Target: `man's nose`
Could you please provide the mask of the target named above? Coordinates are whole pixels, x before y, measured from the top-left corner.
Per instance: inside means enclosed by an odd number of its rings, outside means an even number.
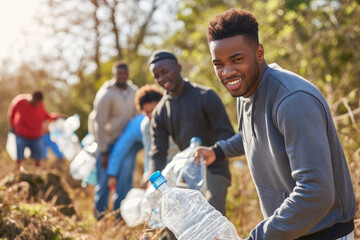
[[[164,77],[163,75],[160,75],[157,79],[158,82],[161,83],[163,81]]]
[[[222,76],[225,78],[229,78],[236,74],[236,71],[234,67],[230,64],[229,65],[225,65],[223,70],[222,72]]]

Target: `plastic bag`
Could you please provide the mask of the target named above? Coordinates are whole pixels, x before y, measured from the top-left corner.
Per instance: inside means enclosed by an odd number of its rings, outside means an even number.
[[[90,172],[89,176],[86,177],[82,179],[81,187],[82,185],[82,187],[86,187],[88,184],[91,185],[95,186],[97,183],[97,172],[95,166],[94,169]]]
[[[64,154],[65,158],[71,161],[81,150],[81,146],[78,138],[75,132],[80,126],[80,119],[78,114],[74,114],[74,115],[69,117],[65,120],[60,118],[50,123],[49,126],[51,140],[55,142],[58,146],[61,152]]]
[[[16,161],[17,159],[17,152],[16,139],[16,135],[12,132],[8,132],[7,137],[6,148],[7,152],[11,158],[12,160]]]
[[[98,143],[94,142],[89,146],[85,146],[76,156],[71,162],[70,165],[70,173],[72,177],[76,180],[84,180],[89,177],[89,176],[95,167],[96,162],[97,148],[97,144]]]
[[[16,134],[12,132],[8,132],[7,136],[6,149],[7,152],[12,160],[16,161],[17,159],[17,151],[16,138]],[[27,146],[24,150],[24,156],[25,158],[29,158],[31,155],[31,151]]]
[[[135,227],[145,222],[146,220],[143,215],[141,210],[143,204],[145,191],[144,189],[136,188],[132,188],[128,193],[125,198],[121,203],[120,209],[121,215],[124,220],[129,227]]]

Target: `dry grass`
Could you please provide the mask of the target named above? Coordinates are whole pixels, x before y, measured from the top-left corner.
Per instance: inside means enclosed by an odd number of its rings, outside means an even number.
[[[43,197],[49,196],[49,188],[39,195],[28,197],[30,189],[26,182],[18,182],[8,187],[0,186],[0,239],[13,239],[21,234],[28,237],[22,239],[51,239],[112,240],[139,240],[146,235],[153,239],[160,239],[164,229],[150,230],[146,224],[133,228],[127,227],[124,222],[116,220],[114,212],[109,211],[101,221],[97,221],[93,216],[92,208],[93,202],[93,186],[82,188],[79,181],[74,181],[69,174],[68,167],[69,161],[62,165],[51,159],[47,165],[41,168],[35,168],[30,161],[25,164],[25,171],[40,176],[50,172],[61,176],[61,183],[72,201],[76,214],[68,217],[60,212],[62,205],[56,205],[56,195],[45,201]],[[227,204],[227,217],[237,228],[240,237],[246,237],[251,229],[262,219],[261,213],[255,189],[244,158],[231,159],[230,169],[232,173],[232,185],[228,191]],[[360,150],[350,158],[349,165],[357,199],[360,199]],[[0,153],[0,177],[3,181],[10,177],[14,178],[21,173],[16,170],[14,162],[8,158],[6,154]],[[143,152],[139,153],[134,178],[135,187],[141,181]],[[360,232],[360,221],[358,212],[355,221],[356,225],[355,234],[357,240]],[[18,235],[3,234],[4,229]]]

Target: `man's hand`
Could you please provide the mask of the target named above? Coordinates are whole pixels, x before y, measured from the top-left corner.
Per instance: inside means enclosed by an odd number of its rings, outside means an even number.
[[[110,191],[114,191],[116,189],[117,183],[117,178],[113,176],[109,176],[111,177],[108,177],[108,186],[110,190]]]
[[[192,155],[195,159],[196,162],[200,162],[200,157],[203,157],[204,159],[205,164],[208,166],[213,163],[216,159],[215,152],[209,147],[201,147],[203,146],[195,148],[195,152]]]
[[[108,161],[109,157],[109,153],[108,152],[104,152],[103,154],[102,152],[101,161],[101,166],[105,169],[107,169]]]

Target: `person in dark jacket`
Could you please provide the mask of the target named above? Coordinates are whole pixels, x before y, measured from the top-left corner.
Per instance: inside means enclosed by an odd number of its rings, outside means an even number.
[[[151,130],[150,173],[164,168],[167,160],[167,153],[169,145],[169,137],[170,135],[181,151],[188,147],[192,137],[200,137],[204,146],[211,146],[217,141],[227,139],[234,135],[234,132],[227,114],[223,105],[217,94],[209,88],[185,80],[181,75],[181,65],[179,64],[175,55],[167,50],[158,50],[153,53],[149,60],[149,69],[152,75],[157,82],[166,92],[154,110],[151,122]],[[207,181],[208,191],[207,198],[210,204],[225,215],[225,202],[228,186],[229,188],[231,178],[227,159],[208,166],[208,172]]]

